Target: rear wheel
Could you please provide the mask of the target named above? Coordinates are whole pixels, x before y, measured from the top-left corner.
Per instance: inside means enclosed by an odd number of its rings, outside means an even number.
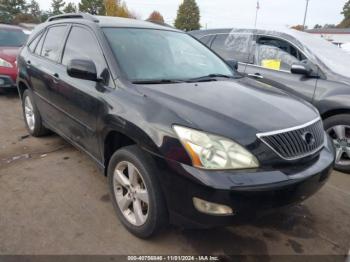
[[[325,129],[332,139],[336,150],[335,169],[342,172],[350,173],[350,115],[346,114],[341,114],[343,115],[338,115],[327,118],[324,122]]]
[[[26,126],[27,129],[30,134],[35,137],[39,137],[45,135],[49,132],[43,125],[41,117],[39,112],[34,102],[33,96],[31,91],[27,89],[27,90],[24,91],[22,98],[22,104],[23,114]]]
[[[167,211],[163,195],[162,194],[160,184],[156,176],[156,170],[151,159],[140,149],[136,146],[128,146],[114,153],[110,161],[108,169],[108,178],[112,202],[117,215],[125,227],[133,234],[141,238],[147,238],[152,236],[159,232],[167,223]]]

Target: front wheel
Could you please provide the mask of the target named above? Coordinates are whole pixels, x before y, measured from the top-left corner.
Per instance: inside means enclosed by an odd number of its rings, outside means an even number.
[[[152,236],[159,232],[167,223],[167,211],[164,199],[157,176],[156,170],[151,159],[141,149],[136,146],[129,146],[117,151],[112,156],[108,169],[108,178],[112,202],[117,215],[128,231],[140,238],[147,238]]]
[[[350,173],[350,114],[341,114],[343,115],[338,115],[330,117],[324,120],[325,129],[332,139],[336,150],[335,169],[342,172]]]

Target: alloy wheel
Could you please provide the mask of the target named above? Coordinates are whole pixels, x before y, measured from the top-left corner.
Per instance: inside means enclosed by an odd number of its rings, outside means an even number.
[[[113,188],[116,201],[121,212],[128,222],[135,226],[142,226],[146,221],[148,216],[149,210],[149,194],[141,174],[135,166],[131,162],[125,161],[121,161],[116,167],[114,172],[113,183]]]
[[[28,126],[28,128],[32,131],[34,130],[35,126],[35,116],[32,102],[31,101],[29,96],[27,96],[25,97],[24,106],[25,116],[26,122]]]
[[[350,126],[344,125],[338,125],[330,128],[327,131],[333,140],[336,150],[336,157],[335,164],[339,166],[346,166],[350,165]]]

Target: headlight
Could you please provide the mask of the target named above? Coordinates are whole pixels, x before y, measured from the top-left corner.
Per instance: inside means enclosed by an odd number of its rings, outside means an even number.
[[[12,64],[5,60],[1,58],[0,59],[0,67],[4,67],[11,68],[13,67]]]
[[[238,169],[257,168],[260,164],[254,155],[253,155],[240,145],[229,139],[218,136],[179,126],[172,126],[186,150],[191,157],[193,166],[206,169],[222,170],[223,169]]]

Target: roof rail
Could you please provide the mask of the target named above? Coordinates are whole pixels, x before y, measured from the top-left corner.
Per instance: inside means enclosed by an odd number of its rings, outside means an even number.
[[[99,22],[99,20],[97,18],[90,14],[86,13],[64,13],[66,14],[55,15],[57,16],[52,16],[47,19],[47,22],[56,21],[56,20],[65,19],[86,19],[95,22]]]

